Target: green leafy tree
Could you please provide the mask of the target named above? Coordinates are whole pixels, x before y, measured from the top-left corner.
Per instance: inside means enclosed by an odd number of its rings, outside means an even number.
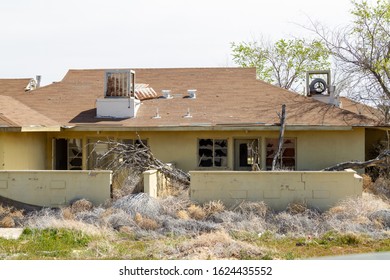
[[[304,39],[280,39],[273,44],[263,41],[243,42],[231,44],[233,60],[235,63],[243,67],[256,67],[258,78],[283,88],[298,91],[302,90],[300,82],[304,80],[307,70],[322,70],[329,69],[330,65],[329,58],[329,53],[321,41],[315,40],[308,42]]]
[[[349,86],[344,88],[347,94],[354,99],[376,106],[382,113],[382,121],[386,123],[390,123],[390,11],[390,1],[384,0],[379,0],[369,3],[366,1],[352,1],[353,8],[351,12],[353,19],[350,25],[334,30],[332,30],[318,23],[312,23],[311,30],[315,32],[328,49],[338,64],[338,69],[349,82]]]

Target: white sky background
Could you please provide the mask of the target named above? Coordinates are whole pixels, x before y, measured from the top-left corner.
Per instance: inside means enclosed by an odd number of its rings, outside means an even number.
[[[137,0],[18,0],[12,1],[0,0],[0,78],[13,78],[42,76],[42,83],[47,84],[61,80],[69,69],[110,68],[160,68],[183,67],[216,67],[235,66],[231,59],[230,42],[249,41],[261,37],[273,39],[300,37],[309,37],[310,33],[299,25],[308,25],[308,17],[333,27],[349,24],[351,18],[349,13],[352,6],[349,0],[238,0]]]

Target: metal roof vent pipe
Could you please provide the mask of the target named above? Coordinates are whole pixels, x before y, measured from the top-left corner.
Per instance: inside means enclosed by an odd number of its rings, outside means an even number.
[[[196,89],[188,89],[187,91],[189,98],[194,99],[196,99],[196,95],[197,91]]]
[[[39,88],[41,83],[41,77],[42,76],[38,75],[36,77],[36,88]]]
[[[171,99],[172,98],[171,91],[172,90],[162,90],[162,94],[165,99]]]

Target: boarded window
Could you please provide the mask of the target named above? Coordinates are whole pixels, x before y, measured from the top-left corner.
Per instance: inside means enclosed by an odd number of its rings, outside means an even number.
[[[285,138],[282,148],[281,157],[281,169],[292,170],[296,170],[296,139],[292,138]],[[266,169],[271,171],[272,167],[272,163],[275,153],[277,152],[279,139],[275,138],[266,139]]]
[[[227,139],[198,139],[198,167],[227,167]]]

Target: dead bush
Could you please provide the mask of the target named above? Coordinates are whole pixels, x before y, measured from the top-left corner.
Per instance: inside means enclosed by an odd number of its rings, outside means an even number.
[[[375,238],[382,236],[381,226],[377,219],[374,219],[373,213],[383,210],[390,209],[390,204],[379,197],[370,193],[363,193],[362,196],[352,198],[348,198],[340,202],[340,203],[323,214],[324,222],[333,230],[343,233],[349,232],[367,234]]]
[[[133,217],[136,213],[140,213],[143,216],[148,217],[153,219],[157,219],[161,212],[161,208],[160,201],[156,199],[151,197],[145,193],[137,193],[139,194],[134,194],[122,197],[113,203],[112,207],[114,208],[121,209]]]
[[[286,212],[292,215],[295,215],[305,213],[305,212],[308,208],[306,204],[302,202],[291,202],[293,203],[289,203],[286,209]]]
[[[85,199],[81,199],[79,200],[78,200],[73,203],[72,204],[71,209],[72,213],[77,213],[87,211],[91,211],[93,208],[93,203]]]
[[[0,220],[0,227],[5,228],[11,228],[15,227],[15,222],[13,218],[9,216],[8,216],[4,217],[4,218]]]
[[[170,196],[159,200],[161,206],[164,213],[173,217],[176,217],[177,213],[182,210],[186,210],[191,204],[191,201],[187,198]]]
[[[245,201],[241,203],[234,209],[234,212],[236,212],[240,214],[246,218],[251,218],[249,217],[255,216],[264,218],[270,210],[268,206],[263,202],[265,201],[255,202],[249,201]]]
[[[371,193],[375,193],[373,186],[374,186],[371,176],[370,176],[366,174],[362,174],[363,182],[363,191],[366,192]]]
[[[191,218],[190,217],[187,211],[185,210],[179,210],[176,215],[176,217],[183,220],[187,220]]]
[[[142,216],[140,213],[136,213],[134,220],[140,228],[147,230],[155,230],[160,227],[159,226],[158,223],[154,220],[146,217],[142,217]]]
[[[223,212],[225,210],[225,206],[222,202],[218,200],[219,201],[211,201],[204,204],[203,205],[203,209],[205,212],[206,216],[211,216],[211,215]]]
[[[390,199],[390,179],[388,178],[379,177],[373,184],[372,189],[372,193],[373,193],[387,199]]]
[[[200,235],[195,238],[183,243],[178,246],[179,254],[176,258],[185,259],[250,259],[258,259],[264,256],[265,252],[264,248],[246,243],[241,241],[234,240],[231,236],[224,231],[215,231],[217,232],[205,233]]]
[[[73,220],[75,217],[71,208],[69,207],[68,207],[61,209],[61,211],[62,215],[65,220]]]
[[[192,204],[188,207],[188,209],[187,210],[189,214],[189,216],[193,219],[197,220],[201,220],[205,219],[206,215],[206,212],[199,206]]]
[[[14,218],[18,218],[20,219],[24,218],[24,211],[22,210],[15,210],[10,213],[9,214],[10,216]]]

